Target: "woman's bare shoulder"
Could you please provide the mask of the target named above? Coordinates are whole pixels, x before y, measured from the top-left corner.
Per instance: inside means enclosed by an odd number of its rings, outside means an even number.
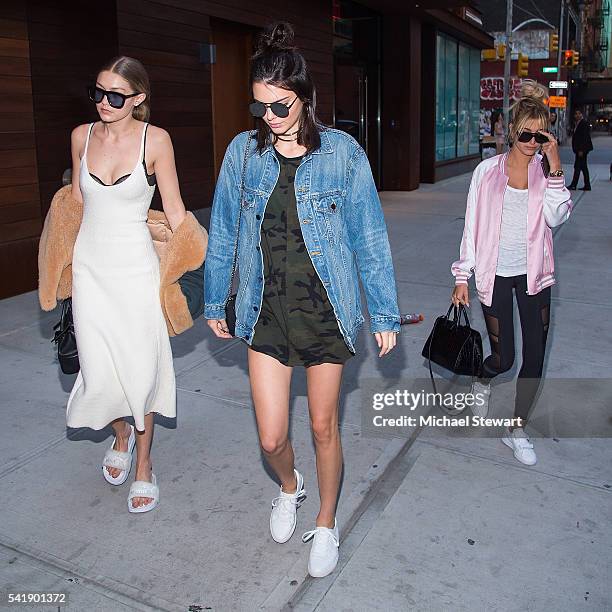
[[[71,137],[71,142],[74,144],[80,145],[84,143],[86,139],[90,124],[81,124],[76,127],[72,130]]]
[[[170,133],[164,129],[154,125],[149,124],[147,131],[147,139],[151,139],[154,143],[160,144],[171,141]]]

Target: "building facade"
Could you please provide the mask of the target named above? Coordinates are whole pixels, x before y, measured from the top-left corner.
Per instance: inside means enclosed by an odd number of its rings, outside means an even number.
[[[491,38],[482,30],[477,10],[462,7],[463,2],[432,0],[425,9],[416,2],[396,0],[311,0],[307,3],[269,0],[249,4],[238,0],[110,0],[102,4],[79,0],[5,0],[0,8],[0,210],[0,299],[36,288],[38,240],[49,204],[70,162],[70,132],[75,125],[98,119],[84,91],[101,65],[120,53],[136,57],[145,64],[152,82],[152,122],[169,130],[173,140],[182,195],[189,210],[210,206],[216,178],[226,145],[236,133],[250,127],[248,65],[254,35],[273,19],[287,19],[295,25],[297,45],[303,50],[317,85],[318,116],[325,123],[354,134],[367,151],[379,189],[416,189],[420,182],[429,182],[473,168],[479,159],[476,142],[478,84],[480,77],[476,58],[481,49],[491,45]]]

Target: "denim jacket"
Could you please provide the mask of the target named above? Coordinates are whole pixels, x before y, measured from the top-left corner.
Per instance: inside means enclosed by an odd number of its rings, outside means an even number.
[[[391,253],[382,209],[365,152],[352,137],[338,130],[322,129],[320,148],[304,156],[297,170],[294,183],[298,216],[306,248],[314,268],[326,290],[345,343],[353,352],[357,333],[363,321],[358,278],[362,281],[370,317],[372,333],[382,331],[400,331],[400,319]],[[245,173],[237,256],[238,286],[236,304],[236,335],[251,345],[262,302],[264,289],[263,256],[260,245],[261,227],[267,202],[278,180],[280,166],[271,144],[258,153],[255,139],[251,137]],[[211,214],[208,249],[205,267],[205,318],[210,319],[225,319],[225,303],[229,297],[231,273],[238,221],[239,194],[245,149],[249,132],[243,132],[234,138],[227,149],[216,186]]]

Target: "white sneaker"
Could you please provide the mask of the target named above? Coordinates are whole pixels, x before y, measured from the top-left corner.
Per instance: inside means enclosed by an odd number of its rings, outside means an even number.
[[[491,387],[490,383],[482,383],[475,379],[471,388],[471,393],[475,396],[476,400],[473,406],[471,406],[472,413],[476,416],[484,418],[487,416],[489,408],[489,403],[491,391]]]
[[[514,457],[520,462],[526,465],[535,465],[537,460],[536,454],[533,450],[534,446],[522,428],[516,428],[511,432],[508,428],[501,439],[504,444],[513,450]]]
[[[308,565],[309,574],[313,577],[325,577],[335,570],[338,560],[339,537],[336,519],[333,529],[322,527],[317,527],[313,530],[303,534],[302,541],[306,542],[313,538]]]
[[[304,489],[304,481],[302,475],[294,468],[297,484],[296,492],[292,494],[285,493],[280,487],[280,495],[272,500],[272,510],[270,518],[270,529],[272,537],[277,543],[284,543],[288,541],[294,533],[296,526],[297,509],[303,502],[306,497],[306,493]]]

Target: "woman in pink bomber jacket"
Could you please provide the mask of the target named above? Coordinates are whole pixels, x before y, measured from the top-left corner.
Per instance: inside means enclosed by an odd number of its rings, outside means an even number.
[[[542,101],[547,92],[542,86],[536,86],[513,105],[509,127],[510,151],[484,161],[475,169],[469,191],[459,260],[454,262],[451,269],[456,281],[452,303],[469,305],[468,279],[474,272],[478,297],[481,302],[491,346],[491,353],[483,363],[483,378],[474,383],[472,391],[480,394],[486,401],[473,409],[480,416],[487,416],[491,378],[512,368],[515,356],[513,317],[513,288],[517,299],[523,341],[522,366],[518,376],[514,415],[517,425],[503,433],[502,442],[512,449],[516,459],[527,465],[536,464],[536,457],[532,443],[523,430],[541,380],[550,315],[551,287],[554,283],[553,241],[551,228],[560,225],[568,219],[572,208],[569,191],[565,187],[556,139],[547,131],[549,124],[549,111]],[[540,148],[547,161],[537,152]],[[545,174],[544,165],[550,166]]]

